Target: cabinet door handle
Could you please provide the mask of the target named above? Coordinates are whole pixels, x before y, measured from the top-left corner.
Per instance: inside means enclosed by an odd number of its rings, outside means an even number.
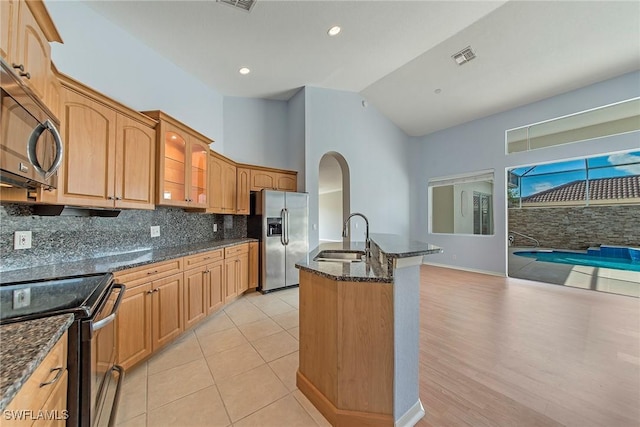
[[[120,197],[116,196],[115,199],[116,200],[122,200],[122,197]]]
[[[12,67],[15,69],[19,69],[22,72],[24,72],[24,66],[25,65],[21,64],[12,63]]]
[[[108,196],[107,199],[110,200],[114,200],[116,199],[112,196]]]
[[[147,294],[151,294],[155,291],[153,289],[146,292]]]
[[[29,72],[21,72],[18,74],[22,77],[26,77],[24,78],[30,79],[31,77]]]
[[[57,371],[57,372],[54,378],[48,382],[40,383],[40,388],[54,383],[58,381],[61,376],[63,372],[63,368],[62,367],[59,367],[55,368],[51,368],[50,373]]]

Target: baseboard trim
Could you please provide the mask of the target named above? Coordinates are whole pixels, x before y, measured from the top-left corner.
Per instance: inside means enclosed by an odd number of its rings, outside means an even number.
[[[429,262],[424,262],[421,264],[437,267],[447,268],[457,270],[477,273],[484,274],[501,277],[507,277],[504,273],[489,271],[485,270],[475,269],[449,265]]]
[[[393,417],[392,415],[363,412],[339,409],[330,401],[298,370],[296,374],[296,384],[299,389],[334,427],[350,427],[354,426],[363,427],[394,427]]]
[[[412,427],[416,425],[419,420],[425,416],[425,411],[421,402],[419,398],[418,401],[404,414],[395,422],[395,427]]]

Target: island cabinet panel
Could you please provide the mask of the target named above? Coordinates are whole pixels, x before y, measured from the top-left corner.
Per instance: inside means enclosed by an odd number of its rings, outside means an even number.
[[[338,295],[336,282],[301,270],[300,275],[299,302],[299,314],[300,334],[299,338],[300,350],[299,370],[317,389],[325,397],[335,404],[338,398],[338,349],[337,340],[338,318]]]
[[[337,340],[340,344],[338,351],[338,364],[340,371],[338,378],[338,392],[337,405],[340,409],[383,414],[393,414],[394,343],[393,324],[393,286],[388,284],[361,282],[351,282],[346,286],[338,286],[338,321]]]
[[[59,418],[63,418],[63,413],[67,408],[67,389],[68,383],[67,356],[68,335],[66,331],[36,369],[5,409],[7,413],[31,410],[35,417],[40,411],[58,414]],[[2,426],[29,426],[34,425],[63,426],[67,423],[64,419],[54,420],[47,424],[29,418],[25,420],[9,419],[3,417]]]

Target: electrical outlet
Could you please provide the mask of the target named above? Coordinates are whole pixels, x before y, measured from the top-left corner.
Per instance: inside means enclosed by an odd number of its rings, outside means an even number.
[[[13,290],[13,310],[26,307],[30,306],[30,288],[23,288],[25,289]]]
[[[160,226],[151,226],[150,229],[150,233],[151,237],[159,237],[160,235]]]
[[[30,249],[32,246],[32,231],[16,231],[14,235],[14,250],[23,249]]]
[[[214,223],[213,226],[213,232],[217,232],[218,229],[217,224],[218,223]]]

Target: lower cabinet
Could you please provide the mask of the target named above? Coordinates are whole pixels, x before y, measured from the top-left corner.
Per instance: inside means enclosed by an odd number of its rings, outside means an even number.
[[[242,244],[225,249],[224,274],[225,296],[225,302],[229,302],[249,289],[249,244]]]
[[[117,317],[117,344],[118,363],[126,370],[144,360],[183,333],[183,331],[194,326],[246,291],[250,288],[250,243],[245,243],[225,248],[114,273],[116,281],[125,285],[126,289]]]
[[[66,331],[22,387],[6,408],[5,414],[24,412],[30,410],[33,416],[40,414],[48,414],[55,419],[35,420],[27,416],[24,420],[3,418],[2,426],[55,426],[64,427],[66,423],[68,375],[67,366],[67,334]]]
[[[259,283],[259,242],[250,242],[249,245],[249,288],[254,289],[258,287]]]
[[[182,333],[184,329],[183,309],[183,273],[178,273],[136,286],[128,286],[120,307],[117,320],[118,338],[118,363],[126,369],[145,359],[155,351],[170,342]]]

